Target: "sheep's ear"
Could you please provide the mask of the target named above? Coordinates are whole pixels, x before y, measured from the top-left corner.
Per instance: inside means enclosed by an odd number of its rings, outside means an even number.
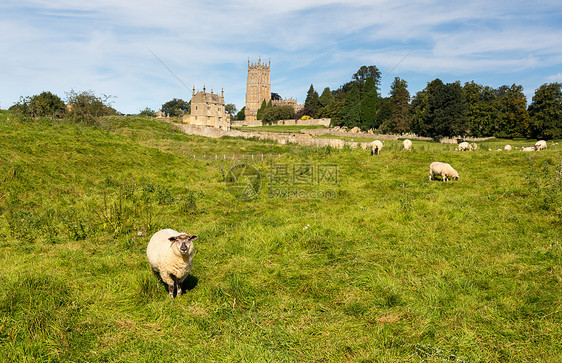
[[[193,241],[199,238],[198,237],[197,235],[189,235],[188,238],[189,241]]]
[[[176,236],[171,236],[173,237],[169,237],[169,241],[171,242],[175,242],[176,241],[178,237]]]

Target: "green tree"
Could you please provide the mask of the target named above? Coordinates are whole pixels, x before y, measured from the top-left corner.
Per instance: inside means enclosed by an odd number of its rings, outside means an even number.
[[[360,115],[360,92],[359,87],[356,83],[351,89],[346,96],[344,106],[340,114],[340,126],[344,126],[350,128],[356,127],[360,125],[361,120]]]
[[[174,98],[167,102],[162,105],[161,110],[168,116],[175,116],[180,117],[186,114],[190,113],[191,107],[191,101],[187,102],[181,99]]]
[[[263,114],[267,108],[269,106],[264,98],[260,107],[257,112],[256,118],[258,119],[256,120],[263,120]]]
[[[384,132],[397,133],[404,133],[410,130],[410,118],[411,114],[410,109],[410,95],[407,89],[407,82],[396,76],[391,86],[390,99],[390,103],[392,107],[391,115],[387,124],[383,128]]]
[[[374,78],[371,77],[366,79],[365,84],[361,92],[360,111],[360,121],[362,130],[367,130],[371,128],[376,128],[377,104],[378,94]]]
[[[233,104],[226,104],[225,107],[225,112],[231,116],[231,118],[235,116],[237,112],[237,109],[235,105]]]
[[[437,79],[428,83],[424,93],[420,94],[420,99],[413,103],[415,109],[413,127],[415,131],[424,136],[428,136],[435,139],[439,139],[445,136],[461,136],[466,134],[468,125],[466,106],[460,82],[445,84],[439,79]]]
[[[18,103],[11,108],[13,110],[23,118],[30,118],[34,119],[40,117],[47,117],[62,118],[64,115],[66,110],[64,101],[54,94],[53,93],[44,91],[38,95],[24,98],[22,97]]]
[[[530,119],[531,136],[534,138],[549,139],[558,139],[562,138],[562,83],[542,84],[535,92],[531,103],[528,108]]]
[[[355,82],[359,84],[360,88],[362,88],[367,80],[367,79],[372,78],[375,82],[375,86],[379,87],[381,78],[381,73],[377,67],[373,65],[369,66],[361,66],[357,72],[351,77]]]
[[[270,106],[272,107],[267,107],[263,113],[263,122],[268,123],[272,123],[279,120],[286,120],[294,118],[295,113],[293,107],[289,106]]]
[[[528,137],[530,133],[529,115],[527,109],[527,104],[526,97],[523,92],[523,86],[514,84],[511,86],[502,86],[496,91],[497,99],[496,120],[495,125],[494,136],[501,137]]]
[[[464,97],[467,105],[467,119],[470,136],[480,137],[493,136],[494,126],[496,118],[496,97],[493,88],[487,86],[483,86],[472,81],[471,83],[466,82],[463,88]]]
[[[240,121],[245,120],[245,106],[236,114],[235,119]]]
[[[110,99],[113,97],[107,95],[97,96],[91,91],[85,91],[78,93],[73,90],[67,93],[68,112],[71,118],[77,122],[83,122],[90,125],[96,124],[101,116],[107,116],[117,114],[116,110],[111,107]]]
[[[311,84],[309,89],[307,93],[307,96],[304,103],[304,109],[305,109],[311,110],[310,114],[307,114],[310,116],[315,118],[315,114],[318,110],[320,105],[319,102],[319,98],[318,94],[314,89],[313,85]]]
[[[329,87],[326,87],[323,91],[319,98],[319,103],[320,107],[324,108],[326,107],[335,101],[335,99]]]
[[[144,108],[146,109],[140,111],[138,115],[140,116],[147,117],[154,117],[156,116],[156,112],[148,107]]]

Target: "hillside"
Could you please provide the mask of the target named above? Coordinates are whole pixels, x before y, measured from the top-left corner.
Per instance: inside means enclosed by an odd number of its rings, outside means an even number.
[[[383,361],[513,361],[562,360],[562,176],[561,145],[549,141],[548,150],[534,153],[487,151],[503,147],[505,140],[484,141],[475,152],[456,152],[453,145],[416,141],[412,152],[402,151],[399,142],[388,141],[380,155],[372,158],[366,150],[319,149],[240,139],[208,139],[182,134],[169,125],[148,118],[118,117],[104,119],[101,127],[8,121],[8,114],[1,113],[0,120],[0,361],[81,361]],[[151,234],[164,227],[199,235],[188,293],[172,300],[150,271],[144,254]],[[260,196],[250,201],[239,200],[226,185],[229,169],[242,162],[253,165],[262,175]],[[428,181],[428,163],[438,160],[450,163],[460,174],[459,182]],[[532,145],[534,141],[508,141],[515,146]],[[236,161],[223,155],[247,155]]]

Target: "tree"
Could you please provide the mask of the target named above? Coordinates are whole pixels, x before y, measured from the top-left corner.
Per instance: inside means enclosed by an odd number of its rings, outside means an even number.
[[[378,127],[376,120],[377,112],[377,102],[379,98],[374,78],[367,78],[364,86],[361,92],[360,115],[361,123],[361,127],[364,131],[373,128],[373,129]]]
[[[156,112],[148,107],[144,108],[146,109],[140,111],[138,115],[140,116],[149,117],[154,117],[156,116]]]
[[[410,130],[410,95],[407,89],[407,82],[396,76],[391,86],[390,99],[390,103],[392,107],[391,115],[388,122],[384,128],[384,132],[399,133],[404,133]]]
[[[67,93],[68,112],[71,118],[78,122],[85,122],[86,124],[93,125],[97,123],[100,117],[112,115],[118,114],[116,110],[112,108],[109,101],[112,97],[107,95],[97,96],[91,91],[85,91],[78,93],[73,90]]]
[[[236,114],[235,119],[240,121],[245,120],[245,106]]]
[[[25,118],[51,117],[58,118],[62,118],[65,113],[65,102],[57,96],[50,92],[43,92],[38,95],[24,98],[22,97],[18,103],[10,109],[15,110],[20,115]]]
[[[187,102],[181,99],[174,98],[167,102],[162,105],[161,110],[168,116],[176,116],[180,117],[185,114],[190,113],[191,107],[191,101]]]
[[[352,76],[352,79],[359,84],[360,88],[362,88],[366,81],[371,77],[374,81],[377,88],[380,84],[381,77],[381,73],[377,67],[373,65],[369,66],[361,66],[357,72]]]
[[[318,94],[314,89],[313,85],[311,83],[309,90],[308,90],[306,99],[304,103],[304,108],[307,109],[312,110],[311,114],[309,114],[309,116],[314,117],[316,112],[319,108],[319,98]]]
[[[331,104],[335,99],[329,87],[326,87],[323,91],[319,98],[319,104],[321,108],[324,108]]]
[[[527,104],[526,97],[523,92],[523,86],[514,84],[511,86],[502,86],[496,91],[497,99],[496,119],[495,124],[494,136],[501,137],[528,137],[530,133],[529,117],[527,109]]]
[[[289,106],[270,106],[272,107],[267,107],[263,113],[263,119],[262,119],[264,123],[271,123],[280,120],[285,120],[292,119],[295,114],[293,107]]]
[[[267,108],[268,105],[267,104],[266,100],[264,99],[260,107],[257,112],[256,119],[258,120],[262,120],[263,118],[263,114]]]
[[[360,114],[360,92],[359,87],[356,83],[352,88],[346,96],[344,106],[340,114],[341,120],[340,125],[346,127],[351,128],[359,126],[361,121]]]
[[[226,104],[225,107],[225,112],[231,116],[232,117],[234,117],[236,115],[237,111],[236,106],[233,104]]]
[[[530,119],[531,136],[534,138],[549,139],[558,139],[562,138],[562,83],[542,84],[535,92],[531,103],[528,108]]]
[[[464,96],[467,106],[467,119],[470,136],[481,137],[493,136],[494,126],[496,118],[496,97],[493,88],[487,86],[483,86],[473,81],[469,83],[465,83],[463,90]]]
[[[466,104],[464,100],[462,89],[460,82],[445,84],[439,79],[429,82],[423,93],[419,94],[419,99],[414,104],[415,109],[413,126],[415,131],[424,136],[428,136],[435,139],[439,139],[445,136],[460,136],[466,134],[467,128]]]

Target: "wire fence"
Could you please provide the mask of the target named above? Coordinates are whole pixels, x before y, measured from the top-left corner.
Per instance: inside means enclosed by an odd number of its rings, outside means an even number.
[[[214,155],[191,155],[189,156],[198,159],[220,160],[233,159],[242,159],[259,160],[263,160],[267,158],[271,158],[283,156],[280,154],[257,154],[241,155],[237,154],[231,155],[224,154],[220,155],[219,153]]]

